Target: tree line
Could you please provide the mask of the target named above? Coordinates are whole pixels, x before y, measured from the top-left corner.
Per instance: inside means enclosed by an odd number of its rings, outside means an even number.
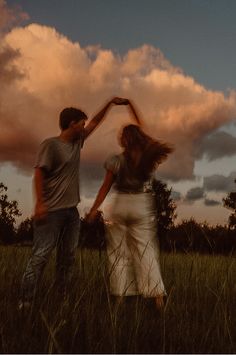
[[[228,221],[228,225],[223,225],[210,226],[207,222],[201,223],[196,222],[194,218],[175,224],[176,216],[176,205],[171,196],[171,191],[166,184],[158,180],[154,180],[153,187],[156,205],[157,233],[157,237],[160,243],[161,250],[168,252],[195,252],[211,254],[227,254],[234,253],[236,249],[236,192],[230,192],[223,200],[223,205],[232,211]],[[16,200],[10,201],[7,194],[7,187],[2,183],[0,183],[0,243],[8,245],[17,244],[22,245],[32,243],[33,235],[33,222],[32,218],[27,218],[16,227],[16,220],[21,214]],[[102,250],[105,246],[105,222],[101,212],[93,224],[88,225],[85,220],[81,217],[81,234],[79,246],[84,247],[98,249]]]

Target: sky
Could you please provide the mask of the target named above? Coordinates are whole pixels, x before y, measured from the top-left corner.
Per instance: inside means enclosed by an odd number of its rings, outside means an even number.
[[[235,189],[236,169],[235,165],[236,145],[236,60],[236,24],[234,16],[236,12],[236,2],[232,0],[148,0],[144,1],[122,0],[118,2],[113,0],[86,1],[74,0],[9,1],[0,0],[0,80],[1,84],[0,99],[0,180],[8,186],[9,197],[18,201],[24,218],[32,214],[34,202],[32,187],[33,164],[39,143],[45,138],[59,134],[58,116],[63,107],[74,106],[83,109],[90,118],[113,96],[127,97],[133,101],[144,122],[144,130],[155,138],[174,144],[175,151],[157,172],[157,177],[165,181],[172,190],[177,206],[178,220],[193,217],[202,222],[206,221],[212,224],[226,224],[230,212],[222,204],[222,198]],[[88,140],[82,152],[81,171],[81,214],[85,212],[92,203],[104,175],[103,165],[106,158],[119,150],[117,136],[122,125],[133,121],[125,107],[113,107],[102,125]],[[104,211],[109,208],[109,199]]]

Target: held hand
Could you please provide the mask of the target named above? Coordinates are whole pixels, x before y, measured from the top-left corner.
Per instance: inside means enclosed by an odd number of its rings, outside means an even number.
[[[98,211],[96,210],[92,210],[94,211],[90,211],[87,215],[86,213],[85,220],[87,223],[92,223],[96,220],[98,213]]]
[[[124,98],[114,97],[111,101],[111,103],[118,105],[127,105],[129,104],[129,100]]]
[[[35,211],[34,218],[36,220],[41,220],[47,216],[47,214],[48,210],[46,205],[42,202],[37,202],[35,207]]]

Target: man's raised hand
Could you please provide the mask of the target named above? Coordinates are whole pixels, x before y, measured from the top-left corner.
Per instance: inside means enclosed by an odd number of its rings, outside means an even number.
[[[129,99],[117,97],[115,97],[109,102],[116,105],[126,105],[128,106],[130,111],[133,116],[134,120],[135,120],[136,124],[141,125],[141,121],[133,104]]]

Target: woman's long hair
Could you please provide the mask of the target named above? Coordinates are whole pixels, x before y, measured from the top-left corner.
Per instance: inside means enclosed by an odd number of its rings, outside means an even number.
[[[124,148],[124,155],[128,164],[130,165],[130,169],[132,169],[136,176],[143,181],[147,180],[152,172],[156,167],[158,165],[164,161],[173,150],[171,146],[167,144],[154,139],[142,131],[142,130],[138,125],[131,124],[124,127],[122,132],[121,139],[121,144]],[[134,167],[133,156],[136,152],[142,153],[140,159],[137,165]]]

